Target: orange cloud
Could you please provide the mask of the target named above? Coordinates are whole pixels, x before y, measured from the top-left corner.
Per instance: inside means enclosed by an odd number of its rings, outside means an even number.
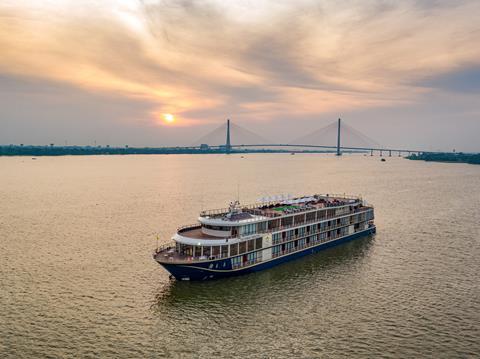
[[[32,1],[12,2],[0,4],[0,47],[2,51],[0,70],[4,73],[38,77],[63,82],[92,91],[107,92],[121,97],[146,99],[157,104],[149,119],[154,124],[158,124],[158,114],[173,113],[178,116],[177,126],[215,121],[231,113],[240,118],[273,119],[282,114],[302,115],[397,105],[415,101],[422,92],[430,90],[416,85],[418,79],[480,61],[480,49],[476,43],[480,29],[476,16],[480,11],[480,3],[473,1],[463,1],[451,6],[441,5],[421,8],[412,0],[385,7],[375,0],[352,4],[331,3],[320,5],[310,0],[281,5],[267,1],[250,8],[238,3],[216,1],[199,4],[192,2],[165,2],[154,4],[105,2],[99,3],[56,2],[41,4]]]

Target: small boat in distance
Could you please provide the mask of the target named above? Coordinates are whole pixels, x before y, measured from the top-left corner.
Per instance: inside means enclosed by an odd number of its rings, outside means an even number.
[[[197,224],[180,227],[172,238],[174,242],[158,247],[152,257],[178,280],[205,280],[225,277],[259,271],[296,258],[364,236],[375,233],[374,216],[374,208],[359,197],[340,195],[316,195],[274,200],[269,198],[261,203],[241,207],[239,201],[231,202],[229,208],[201,212]]]

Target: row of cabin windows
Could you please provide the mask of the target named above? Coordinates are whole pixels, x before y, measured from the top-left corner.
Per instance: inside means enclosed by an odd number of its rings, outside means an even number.
[[[346,207],[337,209],[333,208],[327,209],[323,209],[318,211],[306,213],[288,217],[285,217],[268,221],[268,229],[272,230],[273,229],[281,227],[286,227],[296,225],[300,225],[304,223],[315,221],[319,221],[328,218],[351,213],[355,206],[348,206]]]
[[[203,227],[208,229],[220,231],[227,231],[229,232],[233,230],[232,234],[235,235],[238,233],[241,235],[248,235],[260,232],[262,232],[266,231],[267,227],[267,222],[261,222],[259,223],[254,223],[241,226],[237,227],[219,226],[209,225],[203,225]]]
[[[251,234],[265,232],[267,229],[267,222],[257,222],[259,223],[254,223],[245,225],[240,227],[240,234],[245,235],[249,235]]]
[[[232,267],[237,267],[243,265],[247,263],[253,263],[257,261],[257,259],[261,259],[261,252],[254,252],[239,256],[232,258]]]
[[[276,243],[286,241],[296,237],[300,237],[316,232],[321,232],[333,227],[344,226],[351,224],[360,220],[364,221],[366,217],[367,220],[373,219],[373,211],[369,211],[365,214],[363,213],[348,217],[337,218],[337,219],[315,224],[286,231],[278,233],[274,233],[272,236],[273,243]]]
[[[220,226],[208,225],[204,224],[203,227],[208,229],[220,231],[230,231],[231,229],[231,227],[225,226]]]
[[[297,240],[274,246],[271,248],[271,252],[274,258],[286,252],[291,252],[302,249],[310,245],[326,242],[330,240],[351,234],[349,231],[349,226],[340,228],[320,233]],[[239,266],[248,261],[253,261],[260,257],[262,252],[253,252],[246,255],[232,258],[232,266]],[[355,232],[364,228],[365,226],[365,222],[354,224]],[[273,239],[280,239],[280,236],[274,237],[281,234],[278,233],[273,235]]]
[[[180,254],[188,256],[199,257],[203,256],[207,257],[214,256],[218,256],[227,257],[229,254],[229,248],[230,250],[230,256],[241,254],[263,248],[262,247],[262,238],[261,237],[238,243],[232,244],[230,245],[230,249],[228,245],[214,246],[200,246],[188,245],[180,243],[177,243],[177,250]]]
[[[261,222],[259,223],[253,223],[238,227],[220,226],[210,225],[204,224],[203,227],[207,229],[219,231],[227,231],[229,232],[233,230],[233,234],[235,235],[239,228],[239,234],[244,235],[248,235],[253,234],[259,232],[264,232],[267,228],[267,222]]]
[[[260,238],[253,239],[246,241],[238,243],[232,244],[230,246],[230,256],[241,254],[263,248],[262,247],[262,237],[258,237]]]
[[[253,234],[256,233],[257,229],[257,224],[255,223],[251,224],[245,225],[241,227],[240,228],[240,234],[245,235]]]
[[[321,228],[328,228],[328,225],[333,226],[343,219],[338,219],[311,226],[304,227],[293,230],[273,234],[272,238],[274,243],[293,238],[296,236],[302,236],[306,233],[313,233],[316,226],[320,233],[295,241],[283,244],[279,246],[274,246],[272,250],[274,254],[278,252],[311,243],[311,241],[324,241],[349,234],[349,227],[343,227],[325,232],[321,232]],[[223,257],[239,255],[261,249],[262,247],[262,236],[258,238],[230,245],[214,246],[194,246],[177,243],[177,249],[179,253],[188,256],[200,257],[203,256],[207,257],[220,255]],[[354,230],[363,229],[365,225],[365,222],[354,224]],[[368,211],[365,217],[369,220],[373,218],[373,211]]]
[[[364,213],[360,213],[350,217],[337,218],[337,219],[311,225],[273,234],[272,238],[274,243],[287,240],[295,237],[307,235],[310,233],[325,231],[329,228],[337,226],[341,226],[360,221],[370,220],[374,218],[373,211],[371,210]],[[187,249],[183,249],[183,253],[187,255],[202,256],[218,256],[221,252],[222,256],[228,256],[228,246],[191,246]],[[230,256],[240,254],[257,249],[262,248],[262,238],[257,238],[257,239],[230,245]],[[266,228],[266,222],[260,222],[262,223],[249,224],[241,227],[243,230],[243,234],[254,234],[257,228]],[[327,211],[335,211],[335,209],[328,209]],[[228,227],[215,227],[218,228],[230,228]],[[207,228],[216,226],[206,226]],[[258,242],[254,245],[254,241]]]
[[[324,219],[330,217],[337,216],[350,213],[354,207],[350,206],[338,209],[333,208],[331,209],[321,210],[283,218],[279,219],[271,220],[267,222],[262,222],[249,224],[238,227],[240,235],[247,235],[264,232],[268,229],[272,229],[280,227],[286,227]],[[205,228],[223,231],[230,231],[231,227],[220,226],[204,225]],[[237,235],[237,228],[233,227],[233,234]]]
[[[332,239],[344,236],[349,234],[349,227],[343,227],[337,229],[326,232],[324,232],[294,241],[278,245],[272,247],[272,255],[275,256],[280,254],[285,251],[296,249],[300,249],[305,247],[312,243],[325,242]],[[355,226],[355,230],[364,228],[359,224]]]

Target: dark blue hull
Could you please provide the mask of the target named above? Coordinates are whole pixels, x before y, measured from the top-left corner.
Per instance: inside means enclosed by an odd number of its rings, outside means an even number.
[[[180,264],[160,263],[166,269],[178,280],[203,280],[223,278],[255,272],[270,268],[282,263],[338,245],[362,237],[375,233],[376,229],[374,226],[368,229],[333,241],[320,244],[295,252],[249,266],[233,269],[231,265],[231,258],[221,259],[212,261],[196,263],[184,263]]]

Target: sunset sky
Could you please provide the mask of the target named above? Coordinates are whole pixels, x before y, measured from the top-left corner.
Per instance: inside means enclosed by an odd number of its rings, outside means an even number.
[[[276,142],[284,142],[327,125],[339,117],[384,145],[426,149],[480,151],[480,1],[407,0],[403,1],[265,1],[110,1],[49,1],[1,0],[0,8],[0,144],[65,144],[100,144],[141,146],[188,145],[228,118]]]

